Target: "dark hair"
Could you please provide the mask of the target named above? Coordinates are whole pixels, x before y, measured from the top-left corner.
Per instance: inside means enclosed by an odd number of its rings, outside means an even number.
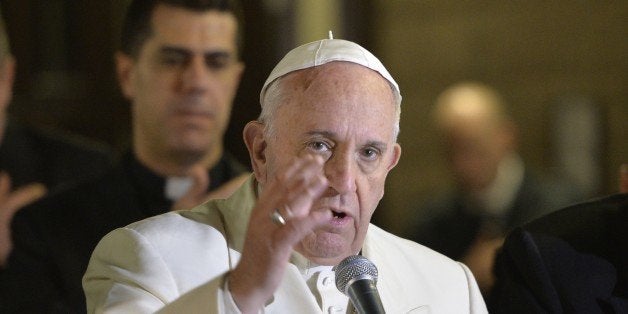
[[[237,44],[239,53],[241,53],[243,44],[243,28],[244,24],[243,15],[241,8],[237,0],[133,0],[128,8],[122,28],[120,50],[133,58],[137,57],[142,46],[147,38],[151,37],[152,31],[151,18],[156,6],[161,4],[188,9],[194,11],[201,12],[213,10],[233,14],[237,21]]]

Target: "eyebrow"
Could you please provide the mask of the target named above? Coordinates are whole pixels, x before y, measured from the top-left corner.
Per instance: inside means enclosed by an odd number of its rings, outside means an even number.
[[[159,49],[159,53],[172,54],[176,54],[185,55],[189,56],[195,54],[192,50],[184,48],[173,46],[164,46]],[[224,50],[214,50],[210,51],[203,52],[204,58],[223,58],[227,59],[231,58],[233,54],[231,52]]]
[[[321,136],[333,139],[335,138],[335,133],[329,131],[325,131],[315,130],[314,131],[310,131],[306,133],[309,136]],[[372,141],[367,142],[366,145],[362,145],[365,146],[375,147],[383,151],[385,151],[388,145],[385,142],[372,140],[374,141]]]

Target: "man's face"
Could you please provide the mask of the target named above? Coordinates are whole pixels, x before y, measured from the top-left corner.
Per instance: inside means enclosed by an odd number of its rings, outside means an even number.
[[[498,166],[504,154],[500,141],[499,136],[494,126],[488,126],[488,121],[478,121],[471,118],[464,120],[460,120],[458,125],[449,127],[444,135],[445,137],[445,148],[448,160],[454,175],[457,181],[465,191],[472,193],[480,192],[487,188],[493,181],[497,175]]]
[[[118,70],[123,91],[132,102],[133,124],[135,149],[140,155],[153,156],[148,158],[173,158],[177,159],[202,158],[214,149],[220,150],[223,135],[228,124],[232,104],[243,68],[237,57],[236,37],[237,33],[237,22],[232,14],[215,11],[196,12],[165,5],[158,5],[153,12],[152,21],[152,35],[144,42],[136,61],[125,55],[118,55]]]
[[[356,254],[361,248],[372,215],[384,193],[384,185],[387,174],[398,162],[401,147],[393,140],[393,127],[395,119],[395,108],[392,91],[385,79],[375,72],[362,66],[345,62],[332,62],[317,68],[289,74],[284,80],[285,90],[290,94],[286,103],[280,106],[274,120],[275,136],[267,140],[266,156],[267,160],[267,180],[273,180],[278,169],[282,169],[295,158],[309,154],[322,156],[325,162],[321,170],[329,183],[327,190],[313,205],[312,210],[333,210],[333,219],[325,226],[308,235],[297,247],[297,251],[312,260],[321,264],[335,264],[348,255]],[[310,75],[306,75],[305,71],[315,71]]]
[[[503,158],[514,150],[514,131],[510,123],[500,116],[498,103],[494,99],[480,91],[472,88],[458,88],[450,93],[445,102],[440,103],[435,116],[438,129],[440,134],[443,138],[444,150],[455,179],[461,188],[467,193],[473,194],[483,192],[496,178],[499,166]]]

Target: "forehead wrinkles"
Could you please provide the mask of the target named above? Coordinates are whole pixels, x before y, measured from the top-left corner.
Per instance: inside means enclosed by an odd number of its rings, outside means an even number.
[[[395,104],[393,94],[387,81],[373,70],[349,62],[335,61],[324,65],[297,71],[292,73],[285,77],[285,89],[288,93],[286,100],[289,100],[291,95],[301,95],[307,93],[314,93],[320,96],[331,95],[327,92],[335,92],[330,96],[334,97],[341,96],[347,99],[359,97],[368,90],[383,94],[390,98],[391,105]]]
[[[307,116],[314,113],[329,114],[329,121],[346,121],[336,124],[337,127],[355,125],[350,121],[370,121],[372,128],[365,128],[358,133],[376,133],[380,126],[384,128],[390,123],[392,129],[395,104],[394,96],[387,81],[376,72],[353,63],[341,62],[334,62],[322,66],[294,72],[284,77],[282,83],[283,96],[279,107],[285,107],[279,117],[284,117],[288,122],[303,116],[303,109],[308,112]]]

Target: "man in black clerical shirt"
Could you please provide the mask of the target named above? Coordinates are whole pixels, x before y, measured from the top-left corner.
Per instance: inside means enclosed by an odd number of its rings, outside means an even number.
[[[134,0],[130,5],[123,27],[120,50],[116,55],[116,69],[122,92],[131,102],[133,139],[132,148],[114,169],[103,176],[72,189],[48,197],[19,213],[13,223],[14,250],[5,269],[0,276],[0,312],[74,313],[86,311],[81,281],[92,251],[99,240],[111,230],[168,210],[192,207],[210,198],[228,196],[247,176],[246,169],[223,149],[223,135],[228,124],[232,104],[244,66],[238,55],[239,21],[240,13],[233,1]]]

